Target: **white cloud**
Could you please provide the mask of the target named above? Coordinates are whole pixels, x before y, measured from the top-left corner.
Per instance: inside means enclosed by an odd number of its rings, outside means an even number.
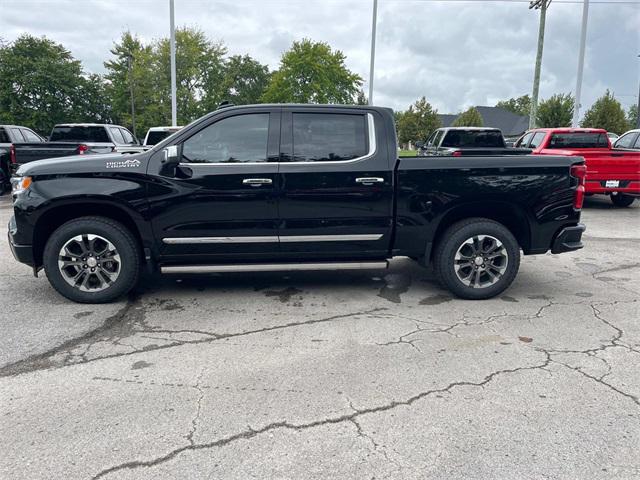
[[[470,105],[494,104],[498,100],[531,92],[539,16],[524,3],[439,2],[380,0],[374,99],[377,104],[403,109],[424,94],[441,112],[457,112]],[[231,54],[248,54],[276,69],[281,54],[294,40],[306,37],[327,42],[346,54],[349,67],[368,80],[371,12],[371,2],[366,0],[238,0],[234,1],[176,0],[176,25],[199,26],[211,39],[224,41]],[[0,0],[0,32],[5,41],[11,41],[22,33],[48,37],[65,45],[91,71],[99,73],[113,43],[124,30],[131,30],[147,41],[168,35],[168,0],[56,0]],[[612,5],[592,4],[590,11],[582,104],[587,107],[608,87],[627,108],[637,100],[640,60],[640,5]],[[552,3],[548,14],[540,96],[544,98],[554,93],[574,91],[582,5]]]

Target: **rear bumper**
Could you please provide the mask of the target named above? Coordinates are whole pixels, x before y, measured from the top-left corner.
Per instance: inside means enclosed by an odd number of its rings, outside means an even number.
[[[580,223],[580,224],[570,227],[566,227],[557,234],[553,242],[551,252],[555,254],[578,250],[584,246],[581,240],[582,234],[586,230],[586,226]]]
[[[619,180],[619,187],[606,187],[606,180],[591,180],[587,179],[585,186],[585,193],[590,194],[604,194],[621,193],[636,196],[640,196],[640,180]]]
[[[15,259],[20,262],[28,265],[33,267],[34,263],[33,250],[32,245],[27,245],[19,244],[15,242],[13,236],[17,230],[16,225],[15,218],[11,217],[9,224],[8,238],[8,242],[12,253]]]

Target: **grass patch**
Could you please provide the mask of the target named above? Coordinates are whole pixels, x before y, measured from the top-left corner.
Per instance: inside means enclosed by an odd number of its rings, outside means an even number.
[[[417,156],[417,150],[400,150],[399,155],[401,157],[406,157]]]

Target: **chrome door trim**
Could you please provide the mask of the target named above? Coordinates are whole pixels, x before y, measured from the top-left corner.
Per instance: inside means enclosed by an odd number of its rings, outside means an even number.
[[[388,268],[388,261],[353,262],[302,263],[260,264],[235,264],[207,265],[180,265],[160,266],[161,273],[176,274],[201,273],[247,272],[299,271],[310,270],[349,270],[372,269],[384,269]]]
[[[344,241],[374,241],[382,238],[384,234],[352,234],[350,235],[307,235],[285,236],[280,236],[279,238],[281,243],[312,242]]]
[[[308,235],[286,236],[254,236],[232,237],[173,237],[163,238],[163,243],[171,245],[178,244],[207,244],[230,243],[286,243],[309,242],[353,241],[371,241],[380,240],[384,234],[352,234],[348,235]]]
[[[163,243],[171,245],[178,244],[208,244],[231,243],[278,243],[278,236],[245,236],[243,237],[177,237],[163,238]]]
[[[242,183],[246,185],[257,186],[265,185],[269,185],[273,183],[272,179],[268,178],[247,178],[242,180]]]
[[[378,177],[362,177],[354,179],[357,184],[358,183],[365,185],[371,185],[375,183],[382,183],[384,182],[384,178]]]

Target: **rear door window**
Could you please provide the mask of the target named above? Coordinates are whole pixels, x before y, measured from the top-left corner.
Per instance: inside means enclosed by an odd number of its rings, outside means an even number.
[[[42,139],[32,131],[28,129],[24,128],[21,131],[23,136],[26,140],[28,142],[42,143]]]
[[[14,137],[14,142],[20,143],[26,141],[23,136],[19,128],[10,128],[11,132],[13,137]]]
[[[124,128],[120,128],[120,130],[124,139],[124,143],[129,144],[134,144],[136,143],[133,136],[132,135],[128,130]]]
[[[293,113],[293,161],[302,162],[346,161],[365,156],[368,149],[366,119],[365,114]]]
[[[114,143],[119,144],[123,144],[126,142],[125,141],[121,132],[119,128],[115,127],[110,127],[109,129],[114,141]]]

